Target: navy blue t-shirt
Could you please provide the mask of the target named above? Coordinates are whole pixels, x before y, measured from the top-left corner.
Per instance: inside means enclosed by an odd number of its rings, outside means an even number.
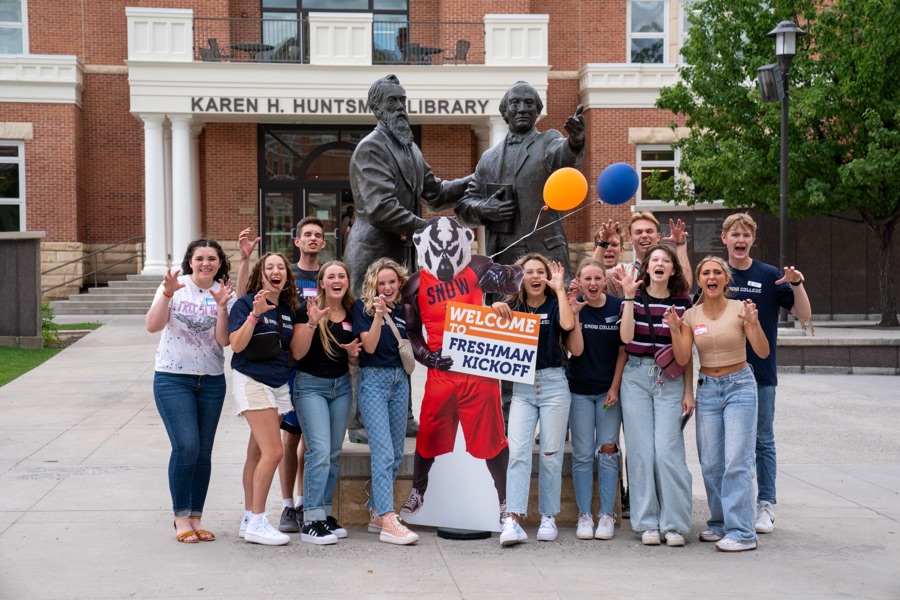
[[[301,304],[305,303],[309,297],[314,298],[317,296],[317,279],[318,273],[315,271],[301,270],[296,263],[291,265],[298,292],[298,298]]]
[[[757,383],[761,385],[777,385],[777,362],[776,358],[777,338],[777,327],[780,306],[790,311],[794,303],[794,293],[789,283],[775,284],[777,280],[782,278],[783,274],[774,266],[754,260],[748,269],[742,270],[732,267],[733,281],[730,288],[732,293],[731,298],[741,300],[751,299],[757,306],[760,324],[768,341],[770,353],[766,359],[760,359],[753,351],[748,340],[746,347],[748,362],[752,365]]]
[[[622,344],[619,332],[621,298],[607,295],[605,305],[597,308],[587,305],[580,310],[579,318],[584,344],[584,350],[580,356],[569,356],[567,367],[567,377],[569,381],[569,388],[572,393],[586,395],[599,395],[607,392],[613,380],[619,349]]]
[[[309,349],[305,356],[298,361],[296,365],[297,370],[322,378],[336,379],[349,372],[348,354],[345,349],[330,341],[334,357],[328,355],[322,343],[320,334],[317,329],[313,334]],[[349,311],[342,322],[328,321],[329,330],[339,344],[346,344],[351,342],[355,337],[352,332],[352,316]],[[299,325],[307,323],[309,319],[306,303],[302,305],[295,315],[295,322]]]
[[[246,359],[243,352],[234,353],[231,362],[231,368],[263,384],[276,388],[288,383],[293,373],[289,350],[293,332],[293,314],[289,305],[282,303],[277,307],[270,305],[271,309],[259,316],[259,321],[254,328],[254,334],[270,331],[277,331],[277,320],[280,316],[282,323],[281,339],[282,343],[282,351],[278,358],[268,361],[250,361]],[[255,294],[247,294],[236,301],[229,315],[229,333],[233,333],[243,325],[251,311]]]
[[[370,354],[361,349],[359,367],[373,367],[402,368],[397,339],[387,322],[383,321],[378,343],[374,353]],[[357,299],[352,308],[353,336],[362,339],[361,334],[368,333],[374,320],[374,316],[365,312],[363,299]],[[391,317],[401,337],[407,340],[406,323],[400,314],[399,305],[395,305]]]
[[[539,331],[539,340],[536,361],[536,370],[549,368],[562,367],[562,351],[560,337],[563,330],[560,326],[559,306],[557,296],[548,297],[540,307],[533,309],[524,304],[510,304],[511,310],[519,312],[538,314],[541,319]]]

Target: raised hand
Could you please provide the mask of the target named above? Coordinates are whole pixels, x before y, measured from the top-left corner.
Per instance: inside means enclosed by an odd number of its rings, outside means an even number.
[[[219,279],[220,287],[217,291],[210,290],[210,293],[219,308],[224,310],[227,306],[227,303],[233,292],[232,284],[230,280],[227,281]]]
[[[625,298],[634,298],[637,291],[644,283],[637,279],[639,273],[633,264],[621,264],[614,271],[616,274],[614,280],[621,284]]]
[[[373,304],[375,315],[382,315],[385,313],[390,313],[391,309],[388,307],[383,295],[378,295],[373,300]]]
[[[257,237],[251,242],[250,237],[251,228],[247,228],[242,230],[239,236],[239,243],[240,257],[243,259],[248,259],[260,241],[261,237]]]
[[[583,294],[583,289],[579,278],[576,277],[571,280],[569,285],[568,292],[570,294],[574,294],[578,296]]]
[[[620,222],[610,219],[604,224],[602,224],[597,234],[598,239],[608,243],[616,236],[616,229],[620,227]]]
[[[687,233],[685,230],[686,224],[680,219],[676,222],[669,218],[669,235],[663,239],[663,241],[670,242],[678,245],[686,243]]]
[[[678,315],[674,306],[670,306],[663,312],[663,319],[670,331],[680,330],[682,324],[684,319]]]
[[[758,311],[755,304],[752,300],[748,299],[742,302],[742,307],[738,317],[747,323],[752,325],[758,322]]]
[[[358,338],[354,338],[354,340],[346,344],[339,344],[340,347],[347,351],[349,358],[358,358],[362,345]]]
[[[508,320],[512,319],[512,313],[511,309],[507,303],[503,302],[495,302],[490,306],[497,314],[503,318]]]
[[[318,324],[322,317],[326,316],[332,310],[329,308],[319,309],[317,306],[314,298],[307,298],[307,313],[309,318],[309,322],[314,325]]]
[[[260,290],[254,297],[252,309],[252,313],[256,318],[268,311],[270,307],[266,299],[269,292],[266,290]]]
[[[578,302],[578,293],[575,293],[570,290],[567,295],[567,300],[572,311],[574,315],[578,315],[581,309],[589,303],[585,301]]]
[[[549,264],[550,274],[551,275],[550,279],[544,278],[541,279],[542,282],[547,284],[551,289],[557,292],[563,291],[565,289],[564,278],[564,270],[561,264],[558,262],[551,261]]]
[[[780,279],[775,282],[776,286],[786,282],[791,283],[796,283],[804,281],[804,276],[800,271],[796,270],[794,266],[787,266],[783,268],[784,276]]]
[[[164,290],[170,298],[178,289],[185,287],[185,284],[179,282],[178,277],[180,274],[180,270],[176,270],[174,274],[172,273],[171,269],[168,269],[163,281]]]
[[[564,126],[568,134],[568,140],[570,145],[574,148],[580,149],[584,144],[586,126],[583,115],[584,106],[579,104],[574,115],[567,118]]]

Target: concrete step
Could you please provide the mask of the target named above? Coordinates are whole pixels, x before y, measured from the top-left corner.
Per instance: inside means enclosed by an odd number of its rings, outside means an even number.
[[[110,294],[94,293],[75,295],[69,297],[68,301],[81,304],[85,302],[102,302],[125,301],[137,301],[144,302],[149,306],[154,297],[153,293],[142,292],[138,290],[124,290],[117,293]]]
[[[99,314],[136,314],[140,312],[146,313],[150,306],[151,302],[142,300],[120,300],[116,299],[104,300],[89,299],[79,296],[67,301],[62,301],[51,303],[54,309],[58,311],[70,307],[74,309],[86,309],[95,311]],[[133,310],[138,312],[130,312]]]
[[[120,306],[100,308],[78,307],[69,304],[65,304],[63,300],[62,303],[53,302],[52,305],[56,316],[65,315],[144,315],[147,311],[147,307],[143,308],[129,308]]]
[[[155,290],[161,283],[161,278],[154,281],[133,280],[125,280],[111,281],[107,284],[109,289],[151,289]],[[104,289],[102,288],[92,288],[95,289]]]

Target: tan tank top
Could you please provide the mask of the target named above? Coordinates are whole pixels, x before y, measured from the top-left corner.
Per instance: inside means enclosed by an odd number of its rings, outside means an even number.
[[[722,367],[736,364],[746,361],[746,336],[743,329],[744,321],[738,317],[743,304],[737,300],[728,300],[725,310],[715,319],[711,319],[704,314],[702,305],[697,305],[684,312],[684,323],[690,327],[693,332],[694,341],[700,357],[700,366],[705,367]]]

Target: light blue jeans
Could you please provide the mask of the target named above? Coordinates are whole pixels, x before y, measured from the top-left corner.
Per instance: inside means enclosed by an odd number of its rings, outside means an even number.
[[[364,421],[370,449],[372,492],[368,505],[380,516],[394,511],[394,485],[403,456],[407,417],[409,382],[407,375],[401,367],[365,367],[360,369],[361,377],[359,388],[358,405]]]
[[[776,504],[776,472],[777,466],[774,427],[776,386],[766,385],[757,385],[758,410],[756,446],[756,469],[758,490],[757,501],[766,501]]]
[[[560,510],[561,483],[565,438],[571,400],[565,371],[561,368],[549,368],[536,371],[534,385],[514,383],[510,408],[508,428],[509,456],[506,495],[508,511],[525,517],[527,513],[532,467],[532,452],[537,423],[540,422],[539,495],[538,510],[543,515],[556,515]]]
[[[618,444],[620,428],[622,424],[622,413],[621,402],[603,410],[607,394],[585,395],[571,393],[572,400],[569,419],[572,449],[572,473],[575,495],[579,513],[590,514],[593,492],[593,461],[598,460],[598,482],[600,502],[600,515],[614,512],[615,500],[618,486],[619,470],[619,452],[610,455],[599,453],[600,447],[606,444]]]
[[[757,388],[752,369],[749,365],[739,371],[714,378],[700,373],[697,394],[697,443],[702,472],[711,516],[707,523],[710,530],[739,541],[753,541],[757,539],[754,524],[755,511],[753,482],[755,454],[757,414]]]
[[[304,476],[304,521],[323,520],[332,513],[333,494],[339,472],[338,460],[347,428],[352,398],[349,374],[336,378],[320,378],[298,370],[296,377],[294,403],[306,441]]]
[[[629,488],[632,529],[637,532],[654,529],[687,533],[691,530],[692,479],[686,464],[684,443],[681,427],[682,401],[684,394],[683,376],[675,380],[664,378],[662,385],[655,385],[660,372],[653,358],[628,356],[624,371],[620,394],[622,407],[629,474]]]

